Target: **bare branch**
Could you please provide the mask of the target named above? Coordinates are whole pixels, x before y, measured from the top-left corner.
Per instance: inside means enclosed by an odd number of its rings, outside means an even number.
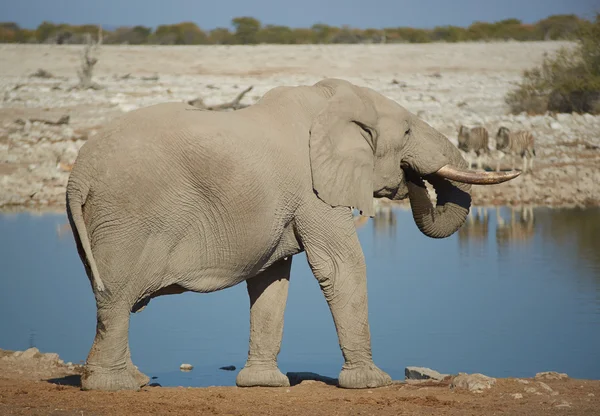
[[[63,115],[65,116],[61,116],[58,120],[40,119],[35,118],[25,119],[18,119],[14,121],[17,123],[23,125],[28,121],[32,123],[37,122],[50,125],[63,125],[68,124],[70,120],[70,116],[68,115]]]
[[[80,89],[94,89],[96,90],[104,88],[100,85],[92,81],[93,69],[99,60],[94,56],[97,52],[102,41],[102,29],[99,25],[98,39],[95,43],[89,33],[84,34],[86,42],[82,52],[81,61],[82,59],[81,67],[78,71],[79,83],[75,88]]]
[[[232,110],[236,110],[247,107],[248,105],[241,104],[241,101],[246,94],[253,89],[253,86],[250,86],[240,93],[238,95],[235,99],[229,102],[217,105],[211,106],[206,106],[203,100],[199,97],[195,99],[188,101],[188,104],[201,109],[215,111]]]

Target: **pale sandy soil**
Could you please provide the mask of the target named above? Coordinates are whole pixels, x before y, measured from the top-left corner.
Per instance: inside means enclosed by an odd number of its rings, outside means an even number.
[[[128,391],[113,392],[81,391],[78,385],[80,367],[62,363],[56,354],[24,353],[18,352],[19,357],[14,357],[14,352],[0,350],[0,415],[52,415],[56,416],[105,415],[298,415],[502,415],[598,415],[600,410],[600,381],[574,379],[556,374],[524,379],[510,378],[496,379],[490,387],[476,392],[465,388],[451,376],[441,382],[426,381],[410,382],[399,380],[390,386],[376,389],[348,390],[313,380],[303,381],[288,388],[253,388],[219,387],[196,388],[147,386],[138,392]]]
[[[529,129],[535,134],[537,157],[533,172],[508,183],[491,187],[474,187],[474,205],[525,204],[553,206],[600,205],[600,117],[575,115],[516,116],[508,115],[503,96],[519,79],[521,71],[540,62],[544,54],[570,44],[556,42],[506,43],[489,43],[403,45],[213,46],[102,46],[93,79],[106,88],[99,91],[69,90],[76,84],[81,45],[0,45],[0,89],[3,93],[0,105],[0,209],[31,207],[64,206],[64,189],[68,176],[64,168],[73,162],[81,145],[107,121],[127,111],[165,101],[185,101],[201,96],[208,105],[229,101],[247,86],[255,87],[243,100],[243,104],[252,104],[271,88],[280,85],[311,84],[325,77],[341,77],[362,85],[370,86],[400,103],[448,136],[455,143],[459,124],[484,124],[493,136],[501,124],[513,129]],[[71,117],[68,125],[54,126],[26,121],[37,118],[56,120],[65,114]],[[55,78],[45,79],[30,77],[39,67],[50,71]],[[493,153],[483,166],[495,167],[497,155]],[[505,157],[502,168],[510,167]],[[158,75],[158,80],[143,78]]]

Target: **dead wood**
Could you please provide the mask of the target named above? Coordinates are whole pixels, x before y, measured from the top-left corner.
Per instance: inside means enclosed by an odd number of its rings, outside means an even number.
[[[85,34],[86,41],[81,58],[81,68],[78,70],[79,84],[74,88],[79,89],[92,89],[97,90],[105,88],[92,80],[94,66],[98,63],[98,58],[95,56],[102,42],[102,28],[99,26],[98,39],[95,43],[89,33]]]
[[[237,95],[235,99],[229,102],[221,104],[211,106],[207,106],[203,101],[201,97],[188,101],[188,104],[203,110],[219,111],[230,110],[238,110],[242,108],[248,107],[248,105],[242,104],[241,105],[241,101],[246,94],[253,89],[253,86],[250,86]]]
[[[37,122],[50,125],[56,125],[54,126],[69,124],[70,119],[70,115],[63,115],[65,116],[61,116],[58,120],[41,119],[37,118],[23,119],[18,119],[14,121],[17,123],[23,125],[27,123],[27,121],[28,121],[32,123]]]
[[[41,68],[35,72],[30,75],[30,77],[42,78],[47,79],[54,78],[54,75],[48,71]]]

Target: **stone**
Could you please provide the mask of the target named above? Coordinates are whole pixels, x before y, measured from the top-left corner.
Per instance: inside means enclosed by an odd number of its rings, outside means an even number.
[[[548,371],[546,372],[540,372],[535,375],[535,379],[538,380],[560,380],[567,379],[568,375],[565,373],[560,373],[553,371]]]
[[[515,399],[522,399],[523,397],[524,396],[520,393],[515,393],[510,395]]]
[[[31,359],[40,354],[40,352],[37,348],[33,347],[22,352],[22,354],[20,354],[20,358],[23,359]]]
[[[541,382],[538,382],[538,386],[539,384],[541,388],[542,387],[545,390],[552,393],[553,389],[545,383]]]
[[[556,122],[551,122],[550,124],[550,128],[553,130],[558,130],[562,129],[562,125],[560,123]]]
[[[525,392],[530,393],[536,393],[537,390],[535,388],[531,387],[525,387]]]
[[[529,380],[517,379],[518,382],[524,384],[528,384],[531,382],[527,381]]]
[[[193,368],[194,367],[190,364],[184,363],[180,365],[180,370],[183,371],[191,371]]]
[[[464,373],[460,373],[452,380],[451,387],[452,388],[466,389],[473,392],[480,392],[484,390],[492,387],[496,382],[496,378],[489,377],[479,373],[469,374]]]
[[[56,353],[44,353],[46,354],[42,354],[42,359],[47,362],[59,364],[60,359],[58,354]]]
[[[557,404],[556,403],[555,407],[560,408],[566,408],[571,407],[571,403],[568,402],[564,400]]]
[[[413,366],[405,368],[405,380],[426,380],[431,379],[439,381],[443,380],[449,374],[442,374],[434,370],[428,368],[422,367],[416,367]]]

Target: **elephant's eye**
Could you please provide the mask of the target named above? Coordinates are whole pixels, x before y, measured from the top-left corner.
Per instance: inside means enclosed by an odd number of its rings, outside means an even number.
[[[405,131],[405,135],[409,135],[411,131],[411,129],[409,128]]]

